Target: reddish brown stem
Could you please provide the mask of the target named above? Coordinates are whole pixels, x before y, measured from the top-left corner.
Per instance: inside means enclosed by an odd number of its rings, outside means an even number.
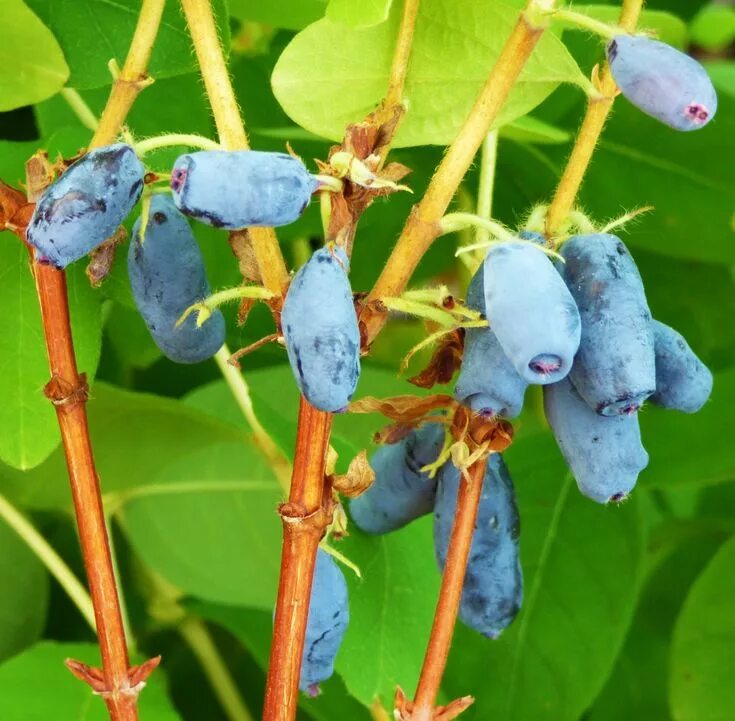
[[[81,547],[93,605],[102,661],[101,680],[103,684],[99,692],[103,697],[113,721],[133,721],[137,719],[137,690],[131,682],[128,653],[108,542],[98,479],[92,452],[85,409],[88,385],[84,376],[78,373],[74,353],[67,299],[65,274],[48,266],[34,264],[33,268],[41,310],[52,379],[45,388],[46,395],[55,406],[68,468]]]
[[[460,603],[467,564],[481,496],[487,458],[481,458],[469,468],[469,480],[462,478],[458,492],[457,505],[433,624],[410,717],[412,721],[431,721],[434,717],[434,706],[446,665]]]
[[[329,521],[329,513],[324,510],[329,505],[331,489],[325,481],[325,463],[333,415],[315,409],[302,397],[299,413],[297,441],[289,500],[279,508],[284,532],[279,585],[262,721],[290,721],[295,718],[299,692],[298,688],[314,566],[318,545]]]

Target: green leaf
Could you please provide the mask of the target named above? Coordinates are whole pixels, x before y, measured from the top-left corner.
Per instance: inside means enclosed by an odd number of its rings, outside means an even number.
[[[670,662],[669,699],[675,721],[730,721],[735,703],[735,689],[731,682],[731,670],[735,665],[735,618],[732,613],[732,600],[735,595],[735,538],[731,538],[718,552],[697,579],[690,591],[675,626]]]
[[[663,488],[689,484],[706,485],[728,481],[735,476],[735,458],[728,435],[723,432],[723,420],[731,417],[735,401],[735,369],[731,369],[715,375],[713,392],[710,400],[696,416],[688,416],[674,412],[648,407],[641,415],[643,441],[650,454],[650,465],[641,475],[641,481],[645,488],[659,487]],[[706,449],[706,453],[692,453],[695,448]]]
[[[707,127],[695,133],[678,133],[643,114],[621,97],[615,104],[614,115],[602,138],[580,196],[580,204],[598,218],[615,217],[625,210],[652,204],[655,210],[630,228],[630,245],[681,258],[734,264],[735,260],[735,244],[733,240],[732,212],[735,201],[735,164],[723,161],[721,152],[735,132],[735,99],[721,94],[717,117]]]
[[[232,16],[240,20],[259,22],[279,28],[298,30],[319,19],[324,15],[327,0],[229,0],[229,9]]]
[[[73,643],[60,643],[44,641],[0,666],[0,695],[2,699],[3,721],[47,721],[51,719],[82,721],[104,721],[109,718],[105,705],[101,699],[93,695],[89,687],[75,678],[63,667],[64,659],[73,658],[92,665],[99,665],[99,653],[97,647],[91,644]],[[159,670],[151,676],[140,696],[139,705],[141,717],[155,721],[180,721],[180,717],[167,697],[163,684],[163,673]]]
[[[69,75],[69,70],[60,47],[53,35],[22,0],[4,0],[0,7],[0,26],[3,30],[3,41],[0,47],[0,111],[6,111],[38,102],[54,94],[63,87]]]
[[[124,64],[141,7],[139,0],[27,0],[30,6],[49,27],[60,44],[71,71],[67,85],[79,89],[111,85],[112,79],[107,62],[114,58],[121,68]],[[149,65],[149,74],[156,79],[190,72],[196,68],[185,21],[178,2],[167,2]],[[224,0],[215,0],[213,4],[219,27],[220,35],[225,48],[229,47],[229,27]]]
[[[3,591],[0,595],[0,662],[14,655],[39,639],[45,627],[49,595],[48,575],[45,568],[23,540],[18,535],[4,520],[0,520],[0,587]]]
[[[194,451],[218,443],[244,443],[244,437],[240,431],[187,407],[179,401],[141,393],[133,393],[97,382],[92,388],[88,411],[92,444],[103,491],[108,494],[150,484],[162,468],[180,458],[182,453]],[[42,509],[67,508],[71,502],[63,453],[59,449],[41,465],[31,471],[22,473],[0,466],[0,476],[4,489],[17,503],[26,507]]]
[[[352,27],[366,27],[382,23],[388,19],[393,0],[367,0],[357,3],[352,0],[330,0],[327,8],[326,17],[333,21],[343,23]]]
[[[500,137],[521,143],[540,144],[562,144],[570,141],[572,137],[571,133],[548,123],[530,116],[523,116],[499,129]]]
[[[105,329],[106,334],[115,353],[128,364],[136,368],[146,368],[160,358],[162,353],[153,340],[145,323],[137,311],[115,302],[107,318]]]
[[[513,444],[505,456],[516,483],[519,510],[522,519],[521,554],[525,580],[525,598],[519,616],[497,641],[479,638],[477,634],[459,632],[444,688],[453,697],[471,693],[478,698],[468,718],[514,721],[576,721],[601,689],[612,667],[630,622],[637,595],[643,550],[642,523],[635,495],[624,507],[602,507],[583,497],[577,490],[549,436],[534,436]]]
[[[43,387],[50,378],[38,302],[26,247],[13,235],[3,232],[0,242],[0,264],[2,279],[0,286],[0,304],[4,317],[3,332],[0,336],[0,395],[3,399],[0,409],[0,460],[16,468],[28,469],[38,465],[56,448],[60,439],[54,409],[43,393]],[[76,264],[67,271],[68,292],[75,348],[79,368],[93,378],[99,358],[101,343],[101,316],[98,296],[90,287],[82,265]]]
[[[452,141],[468,114],[518,16],[518,11],[495,0],[428,0],[420,6],[405,93],[409,109],[396,137],[396,147],[430,144],[446,144]],[[346,125],[361,119],[379,103],[387,89],[392,53],[400,17],[401,3],[394,3],[388,22],[368,28],[354,29],[326,18],[300,32],[284,51],[274,70],[272,81],[275,94],[284,109],[293,120],[315,134],[336,140],[341,139]],[[529,112],[540,103],[562,82],[576,83],[585,88],[588,82],[560,40],[551,33],[546,33],[535,50],[495,125],[500,127]]]
[[[215,445],[187,454],[168,464],[147,485],[127,493],[121,513],[122,525],[135,550],[145,562],[184,592],[214,602],[270,609],[275,601],[280,561],[281,526],[276,510],[281,493],[271,471],[254,446],[230,443]]]
[[[731,60],[714,60],[703,63],[707,71],[718,90],[726,93],[730,96],[735,96],[735,63]]]
[[[345,569],[350,599],[350,624],[335,665],[351,694],[367,706],[378,696],[389,707],[397,684],[408,690],[413,688],[418,678],[423,657],[423,650],[428,639],[438,592],[440,577],[434,558],[430,519],[424,518],[399,531],[379,537],[370,537],[351,526],[350,535],[339,545],[338,549],[359,566],[363,579],[359,579],[349,569]]]
[[[735,8],[722,4],[708,4],[695,17],[690,26],[691,37],[693,42],[707,50],[716,53],[726,49],[735,39]]]

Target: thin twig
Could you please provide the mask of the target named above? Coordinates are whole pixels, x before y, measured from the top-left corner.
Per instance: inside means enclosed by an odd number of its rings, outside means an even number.
[[[288,495],[290,484],[291,466],[287,459],[260,422],[255,412],[247,383],[241,372],[230,363],[231,352],[225,343],[215,355],[215,360],[229,388],[252,432],[255,444],[262,452],[276,476],[284,492]]]
[[[196,657],[216,696],[222,706],[229,721],[253,721],[253,717],[245,705],[232,676],[216,646],[204,622],[192,616],[185,616],[177,628],[178,631]]]
[[[88,682],[104,698],[112,721],[137,721],[137,696],[145,678],[155,667],[157,660],[147,664],[142,673],[129,667],[128,651],[105,525],[99,482],[94,462],[86,415],[87,384],[85,377],[78,372],[72,338],[65,273],[47,265],[33,263],[33,271],[38,294],[51,374],[45,393],[55,406],[67,463],[82,552],[93,604],[102,660],[101,673],[76,662],[68,664],[77,676]],[[115,84],[89,147],[99,147],[113,142],[140,89],[145,86],[146,69],[158,28],[165,0],[144,0],[124,68]],[[29,188],[36,187],[34,183],[28,182]]]
[[[493,197],[496,171],[498,144],[498,130],[493,130],[487,134],[482,144],[476,215],[488,221],[492,218]],[[475,239],[477,243],[489,242],[490,234],[487,228],[478,226],[476,230]]]
[[[249,150],[249,141],[240,114],[218,35],[210,0],[181,0],[214,118],[220,142],[226,150]],[[288,282],[288,272],[273,228],[255,227],[247,230],[257,262],[259,273],[265,286],[275,294],[277,304]],[[242,234],[246,231],[235,231],[233,235]]]
[[[4,497],[0,494],[0,516],[18,535],[29,547],[41,561],[49,572],[56,580],[72,601],[93,631],[95,630],[95,616],[91,597],[74,573],[56,551],[31,523]]]
[[[535,0],[529,0],[513,30],[461,130],[449,148],[433,177],[422,200],[413,210],[392,253],[365,303],[361,316],[366,328],[368,341],[373,340],[386,321],[387,314],[376,301],[383,297],[395,297],[401,294],[416,267],[436,236],[438,222],[446,210],[483,141],[502,108],[509,93],[545,29],[545,23],[530,20],[528,11],[537,6]]]
[[[565,221],[573,207],[598,142],[612,108],[617,87],[606,63],[599,75],[599,97],[590,97],[586,113],[579,130],[574,146],[547,213],[545,230],[547,237],[551,237]],[[631,33],[635,28],[645,0],[624,0],[619,20],[620,26]]]

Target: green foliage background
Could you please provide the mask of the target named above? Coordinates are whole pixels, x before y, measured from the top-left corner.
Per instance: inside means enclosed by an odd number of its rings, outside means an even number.
[[[463,719],[506,721],[609,721],[628,718],[682,721],[730,721],[735,707],[735,584],[735,456],[731,437],[735,415],[735,247],[732,222],[735,207],[733,9],[703,0],[649,0],[643,22],[667,41],[703,56],[721,93],[718,117],[702,132],[681,135],[643,116],[621,98],[595,156],[580,202],[600,221],[650,203],[656,210],[628,227],[624,236],[640,265],[654,315],[679,329],[716,374],[714,397],[700,414],[689,417],[647,408],[642,414],[643,435],[652,460],[631,500],[622,507],[599,507],[579,495],[543,422],[539,395],[532,388],[507,459],[517,485],[526,589],[524,608],[513,626],[495,643],[458,626],[442,700],[471,692],[478,700]],[[155,612],[161,601],[151,571],[182,590],[187,614],[206,621],[254,716],[262,698],[280,551],[279,488],[212,361],[193,367],[176,366],[160,356],[132,305],[122,250],[112,276],[98,292],[90,289],[80,263],[68,271],[75,342],[80,365],[93,380],[88,414],[138,655],[163,653],[164,663],[141,698],[145,721],[225,719],[195,658],[171,623]],[[401,0],[214,0],[237,94],[256,149],[281,149],[287,139],[304,159],[323,158],[346,124],[369,112],[384,91]],[[123,63],[139,7],[139,0],[3,0],[0,17],[0,178],[17,185],[24,180],[23,161],[40,147],[69,156],[88,143],[90,134],[58,91],[74,87],[97,114],[110,92],[109,59]],[[375,696],[389,705],[395,685],[414,690],[439,586],[428,517],[390,536],[369,539],[354,528],[338,549],[362,569],[362,580],[347,568],[352,620],[332,678],[321,697],[301,703],[300,719],[367,719]],[[354,290],[367,290],[376,278],[409,211],[462,120],[510,28],[520,0],[423,0],[407,92],[410,108],[393,157],[414,170],[408,181],[416,193],[374,203],[360,224],[351,274]],[[73,569],[82,575],[55,415],[41,393],[48,374],[35,292],[25,251],[13,235],[0,234],[0,493],[30,518]],[[14,721],[105,719],[104,706],[62,668],[66,656],[98,662],[93,636],[68,598],[21,538],[0,519],[0,719]],[[512,226],[552,193],[583,111],[585,78],[602,56],[599,41],[567,27],[547,36],[502,115],[494,214]],[[142,93],[128,119],[136,137],[172,132],[215,133],[177,2],[169,1],[151,65],[156,82]],[[292,454],[298,396],[282,349],[273,346],[246,358],[245,371],[260,419],[286,453]],[[401,357],[423,335],[420,324],[397,320],[381,336],[364,368],[358,396],[411,392],[397,371]],[[461,294],[468,280],[454,256],[456,236],[439,239],[413,277],[413,286],[442,280]],[[300,221],[278,232],[289,265],[298,266],[320,241],[318,209],[315,203]],[[214,288],[240,280],[224,234],[196,226]],[[343,465],[370,441],[379,417],[338,417],[333,438]],[[272,331],[268,313],[256,308],[243,329],[228,314],[228,343],[235,349]],[[478,179],[472,170],[458,195],[460,206],[471,206]],[[612,21],[613,4],[574,8]],[[165,171],[176,152],[158,151],[149,166]]]

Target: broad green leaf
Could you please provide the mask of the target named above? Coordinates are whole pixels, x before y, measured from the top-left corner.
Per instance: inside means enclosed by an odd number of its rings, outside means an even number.
[[[551,439],[544,434],[514,444],[505,455],[515,481],[522,524],[521,554],[525,580],[525,595],[522,610],[512,626],[494,643],[462,629],[458,635],[444,687],[451,698],[472,692],[477,700],[467,719],[501,718],[505,721],[576,721],[599,692],[611,669],[630,622],[637,595],[643,549],[642,527],[636,496],[623,507],[602,507],[579,494]]]
[[[100,698],[93,695],[89,687],[75,678],[63,666],[65,659],[73,658],[92,665],[99,665],[99,653],[97,647],[92,644],[44,641],[0,666],[0,705],[3,721],[46,721],[50,719],[82,721],[105,721],[109,716],[104,703]],[[158,670],[151,676],[139,698],[140,717],[156,721],[180,721],[180,717],[167,697],[165,691],[162,671]]]
[[[128,364],[137,368],[147,368],[162,355],[152,338],[141,316],[137,311],[117,303],[112,308],[107,318],[105,326],[105,332],[115,353]]]
[[[21,538],[4,520],[0,519],[0,587],[3,591],[0,595],[0,662],[14,655],[39,639],[43,632],[46,622],[49,592],[48,575],[43,565]]]
[[[734,264],[735,248],[732,219],[735,202],[735,164],[722,161],[722,147],[728,147],[735,130],[735,99],[721,93],[717,117],[707,127],[695,133],[678,133],[648,117],[633,107],[622,97],[616,102],[613,117],[600,142],[580,196],[580,202],[587,211],[601,218],[614,217],[631,208],[653,205],[654,211],[630,227],[628,237],[631,245],[680,258]]]
[[[735,62],[731,60],[715,60],[704,63],[705,68],[719,91],[727,93],[730,97],[735,96]]]
[[[0,111],[6,111],[41,101],[57,92],[63,87],[70,74],[62,50],[51,32],[22,0],[4,0],[0,5],[0,25],[3,31],[3,41],[0,47]]]
[[[261,668],[267,669],[272,635],[272,613],[268,611],[260,611],[241,607],[217,605],[195,600],[187,602],[187,608],[200,616],[229,630],[243,645],[246,650],[256,661]],[[368,721],[371,717],[367,709],[362,706],[348,693],[340,676],[336,673],[332,678],[320,684],[321,693],[317,698],[311,699],[305,694],[299,695],[299,706],[315,721],[333,721],[339,718],[354,721]],[[352,572],[344,569],[345,575]]]
[[[151,484],[161,470],[184,454],[219,443],[245,443],[242,432],[209,416],[198,412],[175,400],[142,393],[133,393],[99,383],[92,386],[88,409],[90,432],[103,492],[109,494]],[[71,502],[63,453],[58,448],[44,463],[31,471],[21,473],[0,465],[0,482],[4,490],[19,504],[30,508],[49,509],[67,508]]]
[[[393,0],[366,0],[357,3],[352,0],[329,0],[326,17],[333,21],[342,23],[354,27],[366,27],[382,23],[388,18]]]
[[[706,485],[728,481],[735,476],[735,457],[727,433],[723,433],[723,422],[732,416],[732,410],[735,405],[735,368],[715,375],[714,387],[711,399],[698,414],[690,416],[671,411],[647,407],[641,415],[643,441],[650,454],[650,465],[641,475],[641,481],[644,486],[665,488],[689,484]],[[698,448],[706,449],[706,453],[692,452]]]
[[[186,593],[215,602],[270,609],[274,603],[280,562],[281,526],[276,510],[281,492],[271,472],[255,447],[238,443],[217,444],[182,456],[163,468],[150,485],[131,490],[124,497],[121,515],[122,525],[137,554],[156,571]]]
[[[523,116],[499,129],[500,137],[522,143],[539,144],[559,144],[568,142],[572,137],[571,133],[530,116]]]
[[[715,4],[711,3],[703,8],[695,17],[691,23],[690,30],[693,42],[707,50],[716,53],[726,49],[735,39],[735,8],[726,4]]]
[[[686,24],[680,17],[669,12],[654,10],[643,10],[637,27],[647,31],[653,31],[658,39],[669,44],[682,49],[686,46],[688,39],[688,32]],[[620,7],[613,5],[579,5],[575,3],[573,10],[614,25],[619,21]],[[568,27],[574,27],[571,23]]]
[[[127,54],[141,7],[139,0],[29,0],[28,4],[49,27],[61,46],[71,71],[67,84],[74,88],[93,88],[111,84],[112,78],[107,63],[113,58],[122,68]],[[189,72],[197,68],[185,22],[178,2],[167,2],[149,65],[149,72],[153,78],[162,78]],[[220,35],[225,47],[229,47],[229,27],[224,0],[215,0],[213,4],[218,21]]]
[[[370,705],[378,696],[389,708],[397,684],[407,691],[412,690],[419,676],[425,645],[428,640],[438,593],[440,577],[434,557],[430,519],[426,518],[393,533],[371,538],[353,527],[348,538],[339,545],[339,550],[359,566],[363,579],[359,579],[350,570],[345,570],[350,596],[350,622],[336,665],[350,693],[365,705]]]
[[[735,618],[732,613],[732,600],[735,595],[735,538],[731,538],[718,552],[693,584],[675,626],[670,659],[669,698],[674,721],[730,721],[735,703],[735,688],[730,681],[731,670],[735,665]]]
[[[298,30],[322,17],[327,6],[327,0],[229,0],[229,10],[231,15],[239,20],[259,22],[279,28]]]
[[[585,721],[619,721],[623,719],[655,719],[659,721],[669,721],[671,717],[668,706],[668,660],[674,623],[691,584],[723,541],[721,534],[712,533],[700,537],[688,538],[668,554],[647,579],[634,620],[613,672],[588,715]]]
[[[396,147],[430,144],[442,145],[451,142],[464,121],[497,58],[518,16],[518,11],[495,0],[428,0],[420,5],[405,93],[409,109],[396,137]],[[297,123],[313,133],[336,140],[341,138],[347,124],[361,119],[378,104],[386,92],[393,48],[402,4],[394,2],[389,20],[377,26],[354,29],[326,18],[315,23],[298,34],[283,53],[275,68],[272,79],[275,95],[289,116]],[[561,82],[572,82],[585,87],[588,82],[560,40],[551,33],[546,33],[535,50],[495,125],[500,127],[529,112],[546,98]]]
[[[0,460],[16,468],[28,469],[38,465],[55,449],[60,440],[54,408],[43,394],[43,387],[50,378],[38,301],[30,268],[28,251],[14,235],[3,233],[0,244],[0,304],[4,317],[3,332],[0,336],[0,395],[3,399],[0,409]],[[98,362],[101,343],[101,324],[99,300],[85,276],[83,266],[76,264],[67,271],[68,292],[78,366],[92,379]]]

